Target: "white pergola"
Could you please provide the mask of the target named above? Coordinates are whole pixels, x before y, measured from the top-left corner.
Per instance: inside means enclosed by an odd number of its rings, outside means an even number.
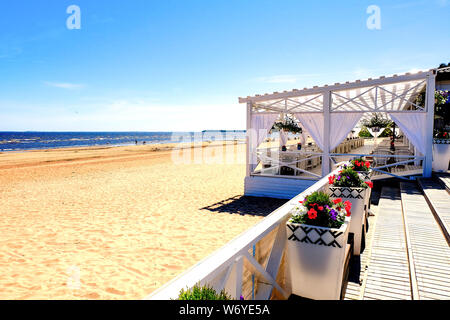
[[[277,114],[282,116],[286,114],[294,114],[298,115],[307,114],[312,117],[316,114],[323,122],[323,134],[322,173],[323,177],[331,171],[330,160],[333,156],[330,146],[331,125],[330,120],[333,114],[346,113],[362,113],[363,118],[373,113],[386,113],[391,115],[415,113],[425,115],[426,119],[424,124],[426,131],[423,156],[423,176],[430,177],[432,170],[432,154],[435,84],[436,68],[425,72],[409,73],[374,79],[358,80],[353,82],[339,83],[319,87],[307,88],[261,95],[249,96],[245,98],[239,98],[239,103],[247,103],[247,132],[251,132],[247,136],[247,178],[251,175],[253,167],[251,160],[257,148],[251,146],[252,121],[257,115],[264,115]],[[425,91],[425,105],[421,106],[414,103],[419,93]]]

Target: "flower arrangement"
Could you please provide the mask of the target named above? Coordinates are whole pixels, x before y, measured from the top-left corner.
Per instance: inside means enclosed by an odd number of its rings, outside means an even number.
[[[366,161],[362,158],[358,158],[351,161],[350,162],[350,168],[357,172],[368,172],[370,169],[370,162]]]
[[[450,136],[448,132],[441,132],[436,130],[437,132],[435,134],[434,138],[437,139],[450,139]]]
[[[351,203],[348,201],[343,202],[341,198],[331,200],[329,195],[323,192],[317,191],[307,196],[303,201],[299,201],[300,205],[293,209],[293,213],[290,222],[292,223],[305,224],[315,226],[333,228],[340,228],[344,222],[346,217],[351,216]]]
[[[383,118],[382,116],[377,113],[373,113],[372,116],[373,117],[369,120],[363,121],[363,125],[368,128],[384,128],[391,127],[392,123],[392,121],[388,119]]]
[[[284,120],[285,121],[280,121],[275,123],[272,128],[273,129],[281,130],[282,129],[288,132],[297,133],[302,133],[302,129],[298,124],[294,117],[286,116]]]
[[[368,187],[373,188],[373,183],[369,181],[363,181],[358,174],[354,169],[345,165],[344,166],[343,170],[339,171],[338,175],[333,175],[329,177],[329,184],[335,187],[345,187],[362,188],[366,188]]]

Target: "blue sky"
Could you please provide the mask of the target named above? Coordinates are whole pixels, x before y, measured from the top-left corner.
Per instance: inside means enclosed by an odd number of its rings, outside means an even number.
[[[342,1],[192,0],[164,1],[142,0],[116,1],[90,0],[14,0],[1,0],[0,10],[0,131],[175,131],[213,129],[243,129],[245,125],[245,105],[238,105],[238,96],[292,89],[431,68],[450,61],[450,38],[449,0],[403,1],[372,1],[356,0]],[[81,9],[81,30],[68,30],[66,8],[74,3]],[[369,30],[366,25],[368,6],[373,4],[381,8],[381,30]]]

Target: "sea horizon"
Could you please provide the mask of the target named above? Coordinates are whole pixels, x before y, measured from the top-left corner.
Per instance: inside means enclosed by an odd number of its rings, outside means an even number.
[[[50,149],[79,147],[102,146],[123,146],[132,145],[195,142],[221,140],[237,140],[245,138],[245,130],[204,130],[200,131],[0,131],[0,152],[41,150]]]

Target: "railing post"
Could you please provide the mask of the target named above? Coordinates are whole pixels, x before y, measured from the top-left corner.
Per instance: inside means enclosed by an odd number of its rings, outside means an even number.
[[[331,98],[331,92],[332,91],[328,90],[323,93],[323,108],[324,122],[323,135],[324,143],[322,163],[322,178],[330,173],[330,120]]]
[[[252,161],[252,157],[251,152],[250,145],[252,142],[252,138],[251,140],[250,134],[252,134],[251,127],[251,122],[252,104],[251,102],[247,102],[247,108],[246,129],[246,162],[247,160],[246,167],[246,177],[249,177],[252,171],[253,166]]]

